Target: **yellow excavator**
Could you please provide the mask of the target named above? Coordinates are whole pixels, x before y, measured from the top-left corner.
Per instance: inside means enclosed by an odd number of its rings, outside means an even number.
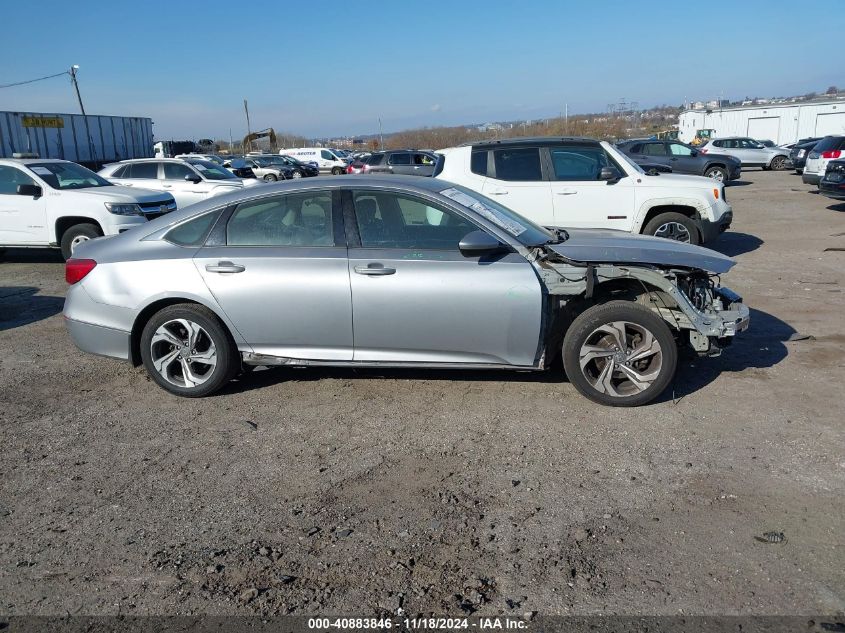
[[[273,128],[268,128],[260,131],[251,133],[244,137],[242,144],[243,152],[247,153],[252,150],[252,142],[262,138],[269,138],[271,148],[274,153],[277,149],[277,139],[276,134]]]

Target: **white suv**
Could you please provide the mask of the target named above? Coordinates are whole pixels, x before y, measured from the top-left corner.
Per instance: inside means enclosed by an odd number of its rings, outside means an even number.
[[[168,192],[172,194],[180,209],[213,196],[231,192],[244,187],[244,181],[225,168],[213,162],[195,158],[179,159],[139,159],[123,161],[107,165],[97,173],[115,184],[132,187],[140,187]]]
[[[543,226],[571,228],[604,228],[664,237],[697,244],[712,240],[731,225],[732,209],[725,199],[725,186],[705,177],[669,174],[649,175],[611,144],[590,139],[541,137],[530,139],[510,139],[484,142],[443,150],[434,175],[489,196]]]
[[[115,186],[88,169],[70,161],[47,159],[0,159],[0,250],[4,247],[60,247],[63,255],[67,260],[79,244],[96,237],[116,235],[176,209],[176,204],[172,195],[160,192]]]

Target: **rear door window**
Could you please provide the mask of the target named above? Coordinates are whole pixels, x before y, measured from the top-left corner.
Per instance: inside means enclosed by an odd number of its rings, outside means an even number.
[[[227,224],[227,246],[334,246],[331,192],[319,191],[310,193],[275,196],[243,203],[236,208]]]
[[[488,151],[474,151],[471,155],[471,172],[478,175],[486,176],[487,174]]]
[[[411,155],[408,153],[395,153],[390,155],[388,162],[391,165],[411,165]]]
[[[494,162],[497,179],[507,181],[543,181],[539,148],[510,148],[494,150]]]
[[[128,171],[129,172],[123,176],[132,179],[158,179],[158,167],[159,163],[153,162],[144,162],[142,163],[133,163]]]
[[[661,143],[648,143],[643,145],[643,154],[651,156],[666,156],[667,154],[665,144]]]

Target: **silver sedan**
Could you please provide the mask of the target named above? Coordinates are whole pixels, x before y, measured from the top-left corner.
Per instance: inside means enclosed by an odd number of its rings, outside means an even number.
[[[81,350],[144,365],[152,379],[169,392],[183,396],[204,396],[219,390],[241,371],[253,366],[369,366],[544,370],[560,355],[571,382],[581,393],[602,404],[629,406],[647,403],[660,395],[674,376],[678,344],[689,345],[701,355],[717,354],[730,338],[747,327],[749,311],[735,294],[714,284],[714,275],[728,271],[733,261],[712,251],[682,243],[612,231],[545,229],[474,191],[436,179],[363,176],[352,181],[330,178],[287,181],[217,197],[155,220],[116,237],[91,240],[77,250],[65,269],[69,288],[64,312],[71,337]]]

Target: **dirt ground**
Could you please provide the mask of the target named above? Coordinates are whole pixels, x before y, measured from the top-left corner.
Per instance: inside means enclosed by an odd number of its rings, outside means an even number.
[[[77,352],[66,334],[60,313],[65,289],[62,262],[54,252],[8,251],[0,266],[0,614],[383,614],[389,612],[453,614],[840,614],[845,612],[845,443],[842,391],[845,383],[845,252],[824,249],[845,247],[845,207],[815,194],[795,174],[749,170],[727,192],[735,213],[734,228],[712,245],[740,262],[722,281],[741,294],[752,309],[752,326],[721,358],[686,360],[673,387],[658,404],[631,410],[601,408],[578,395],[561,374],[275,369],[249,374],[218,396],[202,400],[176,399],[155,386],[139,368]],[[767,544],[754,538],[770,531],[784,532],[785,541]]]

